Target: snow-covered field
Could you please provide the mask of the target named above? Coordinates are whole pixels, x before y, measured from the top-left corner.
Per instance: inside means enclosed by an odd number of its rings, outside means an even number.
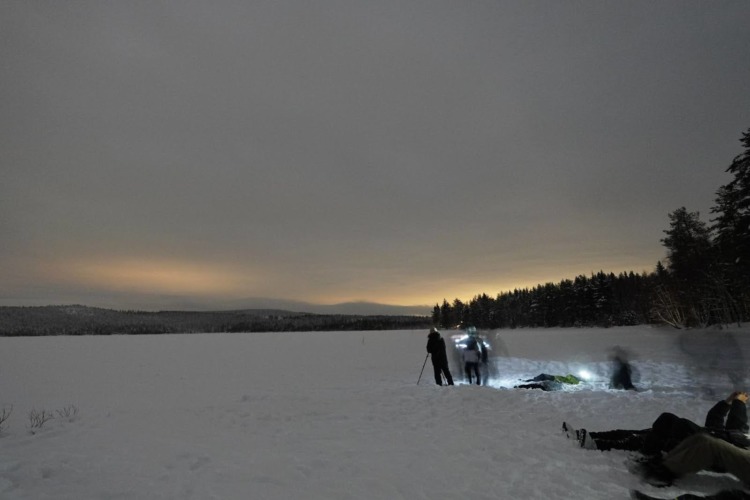
[[[671,329],[635,327],[604,329],[506,330],[489,333],[496,375],[486,387],[463,385],[460,371],[452,365],[457,387],[436,387],[428,360],[420,384],[416,383],[425,358],[426,331],[286,333],[85,337],[0,338],[0,408],[13,409],[0,434],[0,499],[471,499],[596,499],[627,498],[629,489],[638,488],[666,497],[684,491],[711,492],[740,485],[731,475],[702,474],[681,480],[675,487],[660,490],[643,484],[626,469],[627,452],[585,451],[563,437],[560,428],[563,420],[590,430],[648,427],[661,411],[670,411],[702,423],[709,406],[736,388],[750,389],[745,361],[750,355],[750,327],[686,333]],[[564,392],[512,389],[518,380],[542,373],[578,373],[582,368],[594,373],[594,381]],[[608,350],[617,344],[630,350],[640,392],[608,390]],[[28,412],[78,409],[66,418],[59,415],[32,432]]]

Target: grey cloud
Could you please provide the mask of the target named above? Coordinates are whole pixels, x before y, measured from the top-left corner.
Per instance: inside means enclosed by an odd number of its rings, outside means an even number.
[[[508,274],[560,264],[559,273],[598,267],[626,248],[635,262],[654,263],[662,254],[659,240],[668,212],[685,204],[706,214],[750,117],[748,96],[750,36],[743,21],[750,12],[746,2],[273,2],[44,3],[7,2],[0,6],[0,27],[6,38],[0,50],[5,75],[0,85],[2,170],[7,182],[0,187],[0,230],[10,238],[0,251],[0,267],[22,256],[93,256],[107,254],[169,255],[241,265],[247,259],[278,269],[277,298],[293,275],[309,295],[339,282],[359,294],[381,279],[430,283],[436,271],[460,283],[470,276],[509,287]],[[568,264],[571,254],[586,257],[577,267]]]

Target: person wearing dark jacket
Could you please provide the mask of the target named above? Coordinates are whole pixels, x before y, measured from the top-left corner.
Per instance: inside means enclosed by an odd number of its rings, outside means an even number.
[[[428,341],[426,346],[426,350],[430,355],[434,371],[435,381],[437,385],[443,385],[442,376],[444,375],[448,385],[454,385],[453,379],[448,366],[448,361],[446,353],[446,348],[444,340],[436,329],[433,327],[428,335]]]
[[[750,440],[746,434],[749,430],[746,404],[749,397],[747,392],[734,392],[725,401],[720,401],[708,412],[705,423],[706,430],[712,435],[741,448],[750,448]]]
[[[748,421],[746,404],[748,397],[747,392],[734,392],[725,400],[719,401],[707,412],[704,428],[688,419],[679,417],[671,413],[661,413],[649,429],[637,430],[618,430],[599,432],[588,432],[584,429],[578,430],[572,429],[567,423],[563,423],[563,429],[569,437],[576,437],[583,448],[605,451],[613,449],[635,451],[651,456],[670,451],[686,438],[699,433],[709,434],[742,449],[750,448],[750,440],[747,436],[748,428]]]
[[[613,372],[610,381],[610,387],[614,389],[635,390],[636,389],[632,382],[632,369],[628,361],[628,357],[626,351],[617,345],[610,356],[613,363]]]

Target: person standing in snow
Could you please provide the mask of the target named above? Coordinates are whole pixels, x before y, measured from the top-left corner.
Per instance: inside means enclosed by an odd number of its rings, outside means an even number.
[[[489,355],[487,347],[484,341],[480,339],[479,343],[480,351],[480,355],[481,361],[480,370],[482,374],[482,384],[485,385],[488,383],[490,374],[489,363]]]
[[[448,366],[448,361],[446,353],[446,348],[444,340],[436,329],[433,327],[428,335],[428,340],[426,350],[430,354],[433,367],[436,384],[442,386],[442,376],[444,375],[448,385],[454,385],[453,379]]]
[[[477,340],[473,337],[470,337],[463,352],[463,357],[465,373],[470,385],[472,382],[472,372],[475,376],[477,385],[481,385],[481,380],[479,364],[481,356]]]

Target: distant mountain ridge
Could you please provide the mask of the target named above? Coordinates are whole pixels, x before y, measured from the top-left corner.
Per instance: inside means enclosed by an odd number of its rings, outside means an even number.
[[[246,332],[384,330],[426,328],[432,324],[429,316],[408,314],[398,315],[372,314],[326,314],[306,312],[297,312],[274,308],[203,311],[170,310],[154,312],[138,310],[117,310],[79,305],[61,305],[57,306],[0,306],[0,336],[92,335],[137,334]]]
[[[10,303],[0,298],[0,307],[41,307],[49,305],[60,306],[85,304],[89,307],[125,311],[133,311],[156,312],[161,311],[210,312],[254,310],[273,310],[317,314],[391,315],[399,316],[404,315],[431,316],[433,306],[425,305],[416,305],[402,306],[363,301],[353,301],[327,305],[300,301],[260,297],[251,297],[236,299],[195,298],[169,295],[144,295],[133,297],[122,294],[99,294],[97,295],[81,295],[65,301],[36,301],[26,304]]]
[[[430,316],[433,308],[427,305],[421,305],[401,306],[362,301],[346,302],[337,304],[325,305],[299,301],[293,301],[281,299],[257,298],[249,298],[241,300],[229,301],[222,303],[231,309],[272,309],[320,314],[343,314],[366,315],[393,315],[397,316],[406,315]]]

